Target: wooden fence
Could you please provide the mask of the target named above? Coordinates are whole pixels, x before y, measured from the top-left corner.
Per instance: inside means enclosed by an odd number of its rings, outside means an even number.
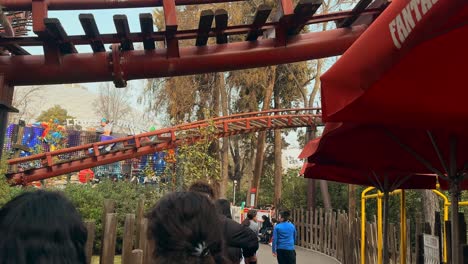
[[[138,264],[149,263],[151,251],[151,243],[148,242],[147,236],[148,220],[143,216],[144,208],[144,201],[140,200],[137,207],[136,214],[126,214],[123,234],[121,264]],[[115,212],[115,202],[111,200],[106,200],[104,204],[104,209],[102,225],[103,234],[101,243],[101,253],[99,257],[99,263],[104,264],[114,264],[117,236],[117,215]],[[88,239],[86,245],[87,264],[92,263],[93,250],[96,226],[94,221],[87,221],[85,222],[88,232]]]
[[[361,259],[361,222],[359,218],[350,220],[345,212],[326,211],[321,208],[314,211],[301,209],[297,210],[293,210],[293,220],[297,229],[297,245],[301,247],[317,251],[335,258],[343,264],[359,264]],[[366,223],[366,246],[365,253],[366,263],[377,263],[377,226],[376,219],[374,216],[374,221]],[[390,263],[395,264],[399,263],[400,256],[399,241],[399,228],[393,224],[389,224],[389,241]],[[414,258],[410,247],[411,243],[409,234],[411,233],[409,219],[407,222],[407,263],[411,263]]]
[[[314,211],[300,209],[292,211],[293,221],[297,229],[297,245],[304,248],[314,250],[335,258],[343,264],[361,264],[361,223],[359,218],[350,220],[345,212],[327,211],[320,209]],[[139,200],[135,214],[126,214],[122,238],[122,264],[138,264],[149,263],[151,259],[152,246],[147,237],[148,221],[144,216],[144,200]],[[117,230],[118,221],[115,211],[115,202],[111,200],[105,200],[102,221],[102,231],[101,250],[98,263],[105,264],[113,264],[116,252]],[[427,223],[423,223],[421,216],[417,214],[413,230],[411,230],[410,219],[406,221],[407,235],[406,263],[420,263],[421,254],[417,257],[415,252],[422,252],[421,243],[418,239],[422,233],[435,235],[440,237],[441,225],[440,221],[436,221],[434,229]],[[370,264],[377,263],[377,226],[375,215],[372,221],[366,222],[366,230],[365,253],[366,263]],[[388,247],[390,255],[390,264],[400,263],[400,225],[390,224]],[[94,247],[96,226],[93,221],[87,221],[88,239],[86,245],[87,264],[92,263],[93,247]],[[463,214],[460,215],[462,226],[462,244],[466,245],[466,227]],[[468,255],[468,245],[462,253]],[[450,223],[446,221],[447,230],[450,230]],[[436,219],[440,219],[440,214],[436,212]],[[450,240],[450,233],[448,233],[448,243]],[[446,248],[450,249],[449,243]]]

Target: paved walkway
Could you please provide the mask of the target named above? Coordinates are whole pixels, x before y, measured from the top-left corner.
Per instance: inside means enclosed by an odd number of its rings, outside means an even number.
[[[298,248],[296,248],[297,260],[297,264],[311,264],[315,263],[320,264],[339,264],[339,262],[333,258],[327,256],[316,252]],[[271,247],[267,245],[261,244],[260,249],[257,254],[258,256],[258,264],[277,264],[276,258],[273,257],[271,251]]]

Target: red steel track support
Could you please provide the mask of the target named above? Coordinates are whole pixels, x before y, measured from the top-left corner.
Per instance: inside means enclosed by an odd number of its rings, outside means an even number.
[[[163,0],[128,0],[124,1],[120,0],[46,0],[49,10],[74,10],[97,9],[124,8],[133,8],[150,7],[163,6]],[[1,0],[0,5],[4,6],[6,11],[23,11],[32,9],[32,2],[36,0]],[[175,0],[176,5],[193,5],[213,3],[213,0]],[[244,0],[217,0],[217,3],[242,1]]]
[[[42,166],[24,171],[10,171],[7,176],[13,184],[24,184],[89,168],[138,157],[178,146],[182,144],[191,144],[204,138],[199,129],[213,125],[217,130],[213,133],[214,138],[228,137],[232,135],[251,133],[264,130],[314,126],[321,121],[320,116],[310,113],[317,108],[309,108],[307,109],[284,109],[250,113],[238,114],[190,123],[133,136],[85,145],[14,159],[8,161],[9,166],[34,162]],[[107,146],[114,143],[122,143],[125,147],[110,153],[104,153],[98,150],[100,146]],[[257,122],[261,126],[255,127],[249,126],[251,121]],[[285,118],[292,121],[288,123],[280,121]],[[64,155],[69,157],[68,161],[61,159]],[[152,137],[158,138],[152,142],[147,140]],[[93,149],[93,153],[89,155],[89,149]]]
[[[356,26],[356,27],[304,34],[292,37],[287,42],[287,46],[277,48],[275,39],[266,39],[253,42],[239,42],[220,45],[213,45],[202,47],[186,47],[180,48],[180,57],[167,59],[167,49],[161,49],[146,51],[120,51],[121,58],[119,67],[125,72],[126,80],[165,77],[234,70],[288,63],[340,55],[364,32],[367,26]],[[8,77],[8,81],[14,85],[30,85],[113,81],[113,70],[109,68],[107,59],[110,53],[99,52],[94,54],[69,54],[62,57],[61,64],[46,64],[45,56],[6,56],[0,57],[0,71]]]

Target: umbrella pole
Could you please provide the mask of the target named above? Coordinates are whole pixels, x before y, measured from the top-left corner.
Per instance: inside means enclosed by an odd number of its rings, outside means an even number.
[[[460,258],[460,250],[459,227],[459,219],[458,215],[459,209],[459,203],[458,205],[460,193],[458,184],[452,182],[450,190],[451,200],[451,218],[452,222],[451,227],[451,234],[452,240],[451,242],[452,264],[462,264]]]
[[[457,161],[456,157],[457,145],[457,139],[455,136],[451,136],[450,139],[449,149],[450,149],[449,155],[450,159],[450,163],[448,174],[448,178],[450,179],[450,183],[451,209],[451,216],[452,220],[451,233],[452,241],[451,245],[452,249],[452,264],[462,264],[460,260],[461,254],[460,250],[459,227],[459,219],[458,215],[459,209],[459,203],[460,192],[459,179],[457,171]]]
[[[389,256],[388,243],[388,239],[389,213],[389,193],[386,189],[386,191],[384,191],[384,199],[383,203],[384,217],[383,238],[383,264],[388,264],[390,263]]]

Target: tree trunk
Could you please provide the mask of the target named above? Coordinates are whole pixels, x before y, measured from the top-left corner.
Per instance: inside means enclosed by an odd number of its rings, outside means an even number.
[[[256,189],[256,194],[254,204],[256,207],[258,199],[258,196],[260,192],[260,180],[262,173],[264,157],[265,145],[266,136],[266,132],[258,132],[257,148],[255,162],[254,172],[253,179],[251,187]],[[273,90],[276,78],[276,66],[271,66],[269,71],[271,72],[270,78],[269,82],[266,87],[265,93],[262,110],[263,111],[270,109],[271,98],[273,93]]]
[[[435,219],[435,211],[439,211],[440,209],[439,201],[437,195],[430,190],[421,190],[422,194],[424,222],[429,222],[431,227],[431,231],[432,235],[434,231]]]
[[[251,150],[250,157],[249,161],[248,166],[249,177],[247,177],[246,186],[252,187],[251,186],[253,185],[254,175],[255,160],[256,154],[256,148],[257,142],[255,138],[253,136],[251,139]],[[247,189],[246,201],[246,205],[249,206],[250,206],[250,188]]]
[[[226,198],[226,194],[229,175],[228,177],[229,153],[229,138],[227,137],[222,139],[221,156],[221,174],[220,197],[222,198]],[[224,73],[217,73],[216,75],[217,81],[217,85],[220,93],[221,99],[221,108],[223,117],[228,115],[228,99],[224,77]]]
[[[282,141],[281,130],[274,130],[274,155],[275,159],[274,170],[274,204],[275,208],[279,208],[281,204],[282,190],[282,175],[283,171],[282,164]],[[280,99],[275,90],[274,103],[275,109],[280,109]]]
[[[317,61],[316,72],[316,76],[315,80],[314,87],[310,96],[309,101],[309,107],[312,107],[316,96],[320,88],[321,82],[320,83],[321,72],[322,74],[323,60],[321,59]],[[331,203],[331,199],[328,190],[328,185],[327,181],[321,180],[319,182],[323,200],[324,205],[325,209],[332,209]],[[326,29],[326,25],[325,24],[323,30],[325,30]]]
[[[212,104],[211,106],[213,110],[212,114],[213,116],[211,117],[215,117],[219,116],[220,110],[220,85],[219,81],[220,81],[218,77],[219,73],[214,73],[215,83],[215,84],[212,91]],[[217,157],[219,161],[220,159],[221,161],[221,157],[219,140],[215,140],[210,147],[210,152],[213,157]],[[216,194],[216,197],[220,197],[221,193],[221,182],[218,180],[214,180],[212,184],[213,187]],[[221,173],[220,177],[222,180],[222,171],[219,173]]]
[[[308,184],[307,191],[307,208],[313,211],[315,211],[316,205],[316,180],[314,179],[309,179],[311,178],[307,179]],[[316,137],[316,131],[312,130],[312,128],[308,127],[306,131],[305,140],[305,144],[309,143],[308,142]],[[305,107],[308,107],[308,103],[306,100],[304,103]]]

